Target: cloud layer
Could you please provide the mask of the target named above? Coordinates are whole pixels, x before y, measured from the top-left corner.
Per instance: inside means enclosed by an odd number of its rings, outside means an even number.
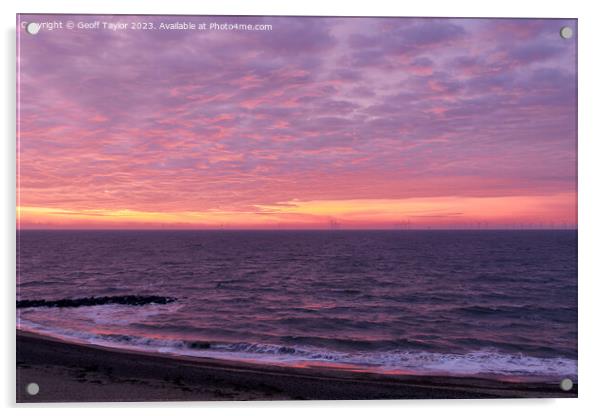
[[[272,24],[272,31],[114,31],[58,30],[19,35],[19,198],[22,226],[155,226],[159,224],[190,226],[326,226],[332,218],[357,227],[386,227],[421,216],[412,201],[430,201],[418,223],[426,226],[469,224],[482,221],[501,226],[534,221],[576,225],[576,40],[561,40],[558,28],[569,24],[576,34],[576,22],[566,20],[339,18],[171,17],[75,16],[77,21],[214,22]],[[64,16],[22,16],[29,21],[65,20]],[[479,200],[486,206],[497,200],[493,216],[478,210]],[[310,207],[339,206],[335,212]],[[365,212],[359,218],[350,212]],[[443,216],[431,216],[433,209]]]

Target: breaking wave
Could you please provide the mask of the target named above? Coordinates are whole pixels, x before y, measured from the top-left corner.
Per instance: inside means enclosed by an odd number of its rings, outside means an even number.
[[[235,343],[203,340],[184,340],[146,337],[120,334],[94,334],[70,330],[43,327],[37,323],[21,320],[20,329],[26,330],[74,342],[124,349],[159,353],[180,356],[212,358],[279,365],[291,365],[308,364],[317,366],[334,364],[341,367],[359,370],[364,369],[373,372],[398,372],[427,375],[477,376],[495,378],[502,376],[510,376],[528,379],[557,379],[566,377],[577,378],[577,360],[562,357],[546,358],[502,352],[491,348],[485,348],[463,353],[443,353],[396,349],[384,351],[347,352],[323,349],[305,345],[282,345],[262,343],[240,342]]]

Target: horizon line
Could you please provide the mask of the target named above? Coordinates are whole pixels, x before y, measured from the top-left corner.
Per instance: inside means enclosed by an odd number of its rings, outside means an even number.
[[[327,231],[331,232],[344,231],[398,231],[402,232],[409,231],[578,231],[578,227],[557,227],[553,228],[545,227],[522,228],[518,227],[502,228],[442,228],[430,227],[428,228],[336,228],[332,229],[326,228],[20,228],[15,229],[17,232],[22,231]]]

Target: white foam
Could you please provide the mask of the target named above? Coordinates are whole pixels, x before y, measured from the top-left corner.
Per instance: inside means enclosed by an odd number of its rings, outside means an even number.
[[[162,314],[172,314],[178,310],[181,306],[173,303],[169,304],[150,304],[143,307],[133,308],[129,305],[102,305],[96,306],[78,307],[77,312],[83,316],[88,318],[95,323],[101,325],[113,325],[126,326],[130,324],[143,322],[148,318]]]
[[[70,341],[131,350],[155,352],[166,354],[267,363],[279,365],[290,365],[310,362],[316,365],[325,364],[336,364],[378,372],[398,371],[430,375],[485,376],[510,376],[560,379],[566,377],[577,380],[577,360],[562,357],[546,358],[517,354],[504,353],[494,349],[481,349],[464,353],[444,353],[396,350],[377,352],[347,352],[327,350],[306,346],[284,347],[280,345],[255,343],[211,343],[210,348],[195,349],[183,340],[151,338],[114,334],[110,335],[92,334],[78,330],[50,328],[21,318],[19,328]]]

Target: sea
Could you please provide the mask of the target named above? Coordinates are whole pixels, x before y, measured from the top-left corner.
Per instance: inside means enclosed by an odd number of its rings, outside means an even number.
[[[140,305],[112,304],[72,307],[27,307],[17,309],[17,327],[68,341],[169,355],[203,357],[297,367],[325,367],[376,373],[434,375],[556,382],[567,377],[577,381],[577,230],[343,230],[165,230],[157,231],[123,230],[90,231],[20,230],[17,237],[17,300],[64,300],[97,297],[162,296],[175,301]]]

